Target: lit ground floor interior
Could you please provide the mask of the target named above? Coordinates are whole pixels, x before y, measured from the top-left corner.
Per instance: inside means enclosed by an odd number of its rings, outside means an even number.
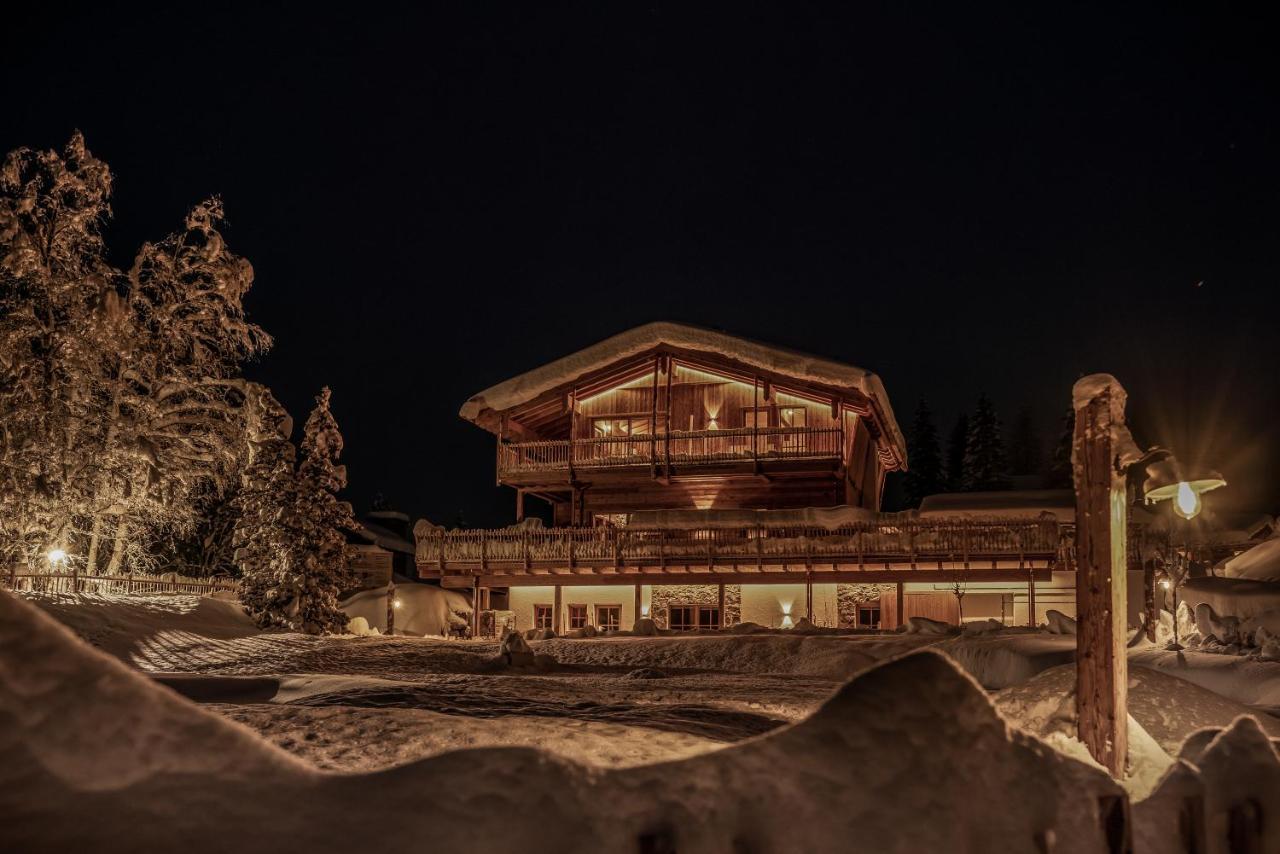
[[[1075,617],[1075,573],[1054,571],[1048,581],[1029,582],[1011,577],[1009,581],[949,583],[943,581],[867,584],[814,582],[698,584],[694,583],[558,585],[512,586],[506,596],[490,598],[499,613],[498,624],[520,631],[543,627],[562,633],[589,625],[599,629],[630,628],[638,617],[651,617],[661,629],[687,630],[723,628],[751,622],[767,628],[789,628],[806,617],[814,626],[845,629],[894,629],[909,617],[919,616],[951,623],[994,619],[1012,627],[1043,624],[1050,609]],[[1129,591],[1131,621],[1137,621],[1143,604],[1142,573],[1132,572]],[[899,594],[903,613],[899,619]]]

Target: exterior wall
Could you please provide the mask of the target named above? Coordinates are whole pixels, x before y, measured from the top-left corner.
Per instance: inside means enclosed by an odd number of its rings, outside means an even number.
[[[646,469],[643,479],[626,486],[592,486],[584,491],[583,502],[588,524],[592,514],[625,513],[641,510],[668,509],[785,509],[803,507],[826,507],[842,503],[841,483],[834,473],[821,477],[781,478],[768,482],[742,478],[695,480],[664,485],[650,480]]]
[[[896,595],[895,585],[857,584],[837,584],[837,598],[838,626],[842,628],[855,628],[857,624],[857,608],[861,603],[879,603],[882,596],[891,596]],[[882,612],[882,622],[884,617]]]
[[[589,586],[565,586],[562,591],[562,603],[561,626],[567,627],[567,609],[570,604],[588,604],[588,620],[595,625],[595,605],[622,605],[621,628],[629,630],[635,622],[634,585],[593,585]],[[555,589],[551,586],[518,586],[510,588],[508,606],[515,617],[515,629],[522,632],[534,626],[534,604],[554,605]],[[650,586],[642,586],[642,602],[647,605],[650,601]]]
[[[837,589],[841,585],[814,583],[813,588],[813,615],[806,614],[806,593],[804,584],[766,584],[744,585],[742,589],[742,622],[752,622],[771,628],[781,627],[788,613],[793,623],[806,616],[816,625],[834,627],[838,626],[840,610]]]

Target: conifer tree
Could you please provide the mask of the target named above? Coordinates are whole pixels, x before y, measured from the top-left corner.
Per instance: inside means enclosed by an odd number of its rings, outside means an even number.
[[[969,422],[964,457],[964,481],[966,491],[984,491],[1005,489],[1009,487],[1007,464],[1000,420],[993,404],[985,395],[980,393],[973,417]]]
[[[967,414],[961,413],[957,418],[950,433],[948,438],[946,464],[946,486],[951,491],[961,491],[966,488],[965,453],[968,436],[969,422]]]
[[[1016,475],[1038,475],[1043,469],[1041,438],[1029,406],[1023,405],[1020,409],[1010,436],[1009,451],[1009,459],[1010,473]]]
[[[942,458],[938,435],[931,410],[922,398],[917,407],[908,441],[908,446],[910,466],[905,476],[904,485],[908,505],[917,508],[926,496],[942,491],[943,483]]]
[[[345,630],[348,618],[338,605],[339,594],[353,584],[346,534],[357,526],[350,503],[339,501],[337,493],[347,485],[346,468],[337,462],[343,448],[343,438],[330,409],[330,389],[326,386],[316,398],[316,404],[304,427],[297,478],[296,524],[299,536],[297,543],[300,587],[296,627],[309,633],[338,632]]]
[[[1074,428],[1074,411],[1068,408],[1062,417],[1059,435],[1050,459],[1046,482],[1047,486],[1051,488],[1070,488],[1073,483],[1071,456]]]

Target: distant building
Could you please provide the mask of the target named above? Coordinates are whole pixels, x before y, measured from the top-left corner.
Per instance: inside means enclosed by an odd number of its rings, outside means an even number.
[[[353,552],[352,567],[361,580],[360,587],[364,589],[385,586],[391,582],[393,573],[403,578],[416,577],[415,552],[409,515],[393,510],[374,510],[359,518],[359,528],[348,532],[348,543]]]

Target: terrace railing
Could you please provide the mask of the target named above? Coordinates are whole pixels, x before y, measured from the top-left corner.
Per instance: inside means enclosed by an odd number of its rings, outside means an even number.
[[[37,592],[63,594],[118,594],[151,593],[204,595],[225,591],[234,592],[239,589],[239,583],[231,579],[193,579],[184,577],[172,578],[149,575],[89,575],[74,573],[41,573],[10,571],[0,573],[0,585],[17,592]]]
[[[924,520],[909,518],[853,524],[832,529],[802,526],[713,527],[688,529],[614,527],[440,531],[421,537],[416,544],[418,565],[448,574],[503,566],[508,568],[559,567],[582,565],[675,565],[728,566],[770,564],[843,563],[863,565],[891,562],[924,565],[940,562],[963,565],[979,562],[1059,559],[1063,555],[1061,529],[1055,520]]]
[[[673,465],[697,465],[762,460],[840,459],[843,446],[843,431],[839,428],[802,427],[798,428],[744,428],[698,431],[678,431],[669,433],[598,436],[582,439],[509,443],[499,443],[498,462],[499,475],[577,469],[603,469],[632,466]]]

